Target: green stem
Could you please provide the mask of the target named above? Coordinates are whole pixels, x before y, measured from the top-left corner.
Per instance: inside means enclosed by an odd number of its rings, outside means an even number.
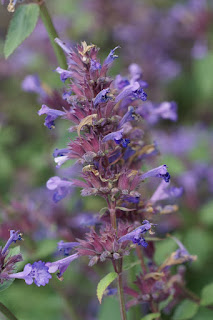
[[[14,314],[2,303],[0,301],[0,309],[1,313],[5,315],[9,320],[18,320]]]
[[[43,22],[48,33],[49,37],[50,40],[56,56],[60,67],[64,69],[67,69],[67,63],[65,55],[62,49],[55,43],[54,39],[58,37],[58,35],[56,31],[49,13],[45,3],[43,0],[40,4],[39,2],[40,12],[40,16]]]
[[[122,259],[121,259],[119,260],[118,261],[118,294],[119,302],[120,306],[121,320],[127,320],[127,318],[125,306],[124,295],[123,289],[122,272]]]

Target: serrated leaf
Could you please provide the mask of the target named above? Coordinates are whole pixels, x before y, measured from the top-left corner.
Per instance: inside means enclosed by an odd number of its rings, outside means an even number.
[[[159,317],[160,317],[160,313],[151,313],[153,314],[149,314],[142,318],[141,320],[153,320]]]
[[[213,283],[211,283],[209,284],[202,289],[201,296],[201,305],[206,306],[212,304],[213,304]]]
[[[102,278],[98,284],[97,289],[97,296],[100,303],[101,303],[104,292],[109,285],[117,278],[117,273],[115,272],[111,272],[108,274],[103,278]]]
[[[5,43],[4,48],[4,54],[7,59],[21,43],[31,34],[35,27],[38,19],[39,13],[39,6],[36,4],[28,4],[26,5],[22,5],[17,8],[10,22],[10,23]]]
[[[197,312],[199,308],[199,306],[194,302],[190,300],[185,300],[181,302],[175,310],[174,314],[172,319],[175,320],[184,320],[191,319]]]

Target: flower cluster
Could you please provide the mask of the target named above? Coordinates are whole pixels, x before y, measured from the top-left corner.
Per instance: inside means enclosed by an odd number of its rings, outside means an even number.
[[[38,114],[45,117],[44,125],[51,130],[55,127],[57,118],[67,119],[70,123],[69,132],[76,132],[75,140],[70,140],[63,149],[56,149],[53,154],[57,168],[74,158],[76,163],[70,172],[74,171],[77,165],[80,169],[80,175],[77,179],[70,175],[65,177],[53,176],[47,182],[47,188],[53,192],[53,201],[57,202],[69,195],[72,188],[80,187],[82,196],[100,196],[106,204],[99,218],[90,216],[81,218],[92,226],[82,239],[77,239],[73,242],[60,241],[57,248],[67,256],[54,262],[46,262],[40,261],[25,265],[24,271],[10,274],[9,278],[24,279],[27,284],[35,283],[39,287],[47,284],[55,271],[60,279],[72,261],[83,256],[89,257],[89,266],[108,260],[112,262],[114,269],[121,281],[123,259],[135,248],[142,267],[145,263],[143,257],[147,256],[148,263],[137,281],[141,293],[135,293],[135,304],[145,301],[151,309],[153,300],[159,302],[166,300],[173,289],[175,283],[184,281],[177,275],[171,275],[169,267],[195,260],[179,242],[180,249],[173,253],[162,265],[158,266],[153,261],[154,246],[153,239],[157,218],[162,213],[167,212],[171,213],[177,211],[177,206],[169,204],[165,205],[163,201],[178,197],[182,194],[182,188],[170,186],[170,176],[166,163],[153,168],[152,164],[158,151],[156,144],[151,143],[147,128],[152,119],[157,120],[161,118],[175,121],[177,117],[175,102],[164,102],[155,106],[147,101],[147,96],[146,92],[147,84],[142,78],[141,68],[133,63],[129,68],[129,77],[124,77],[120,74],[113,79],[107,74],[117,56],[118,47],[114,48],[102,63],[98,57],[98,49],[94,44],[88,45],[84,41],[74,49],[69,48],[57,38],[56,43],[67,53],[68,70],[56,69],[60,76],[61,80],[67,84],[63,97],[67,105],[63,108],[56,108],[52,105],[43,104]],[[132,290],[127,288],[126,293],[131,296]],[[163,290],[163,285],[168,282],[172,282]],[[76,252],[70,256],[71,249]],[[131,300],[126,304],[131,306]],[[154,183],[159,186],[153,188]]]

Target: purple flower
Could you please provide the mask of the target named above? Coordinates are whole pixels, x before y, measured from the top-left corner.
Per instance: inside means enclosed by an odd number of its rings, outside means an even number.
[[[172,238],[173,238],[178,245],[179,247],[179,249],[175,251],[175,255],[174,257],[175,259],[179,259],[184,258],[184,260],[186,259],[188,261],[192,261],[191,256],[187,250],[183,245],[177,238],[173,236]]]
[[[22,235],[19,231],[11,230],[10,231],[10,237],[2,250],[2,254],[5,254],[9,247],[12,243],[12,242],[16,242],[18,239],[19,241],[22,240]]]
[[[64,116],[65,114],[65,112],[58,110],[52,109],[46,106],[47,105],[42,105],[41,109],[38,111],[38,115],[40,116],[44,114],[47,114],[47,117],[45,119],[44,125],[50,129],[54,128],[55,124],[54,123],[55,119],[59,117],[60,116]]]
[[[115,132],[110,133],[104,137],[102,141],[105,142],[110,141],[108,140],[113,140],[117,143],[116,144],[122,145],[125,149],[127,147],[130,142],[130,139],[124,139],[123,136],[123,129],[120,130]]]
[[[55,37],[55,41],[64,51],[64,52],[68,54],[68,55],[72,53],[72,49],[71,51],[60,39],[56,38]]]
[[[109,296],[118,294],[117,293],[117,288],[116,288],[106,287],[108,288],[104,291],[104,295]]]
[[[177,121],[178,116],[177,115],[177,104],[173,101],[171,102],[164,102],[159,105],[158,108],[155,109],[155,113],[160,116],[164,119],[168,119],[172,121]]]
[[[49,272],[48,270],[48,266],[45,265],[45,262],[39,261],[38,262],[34,262],[32,265],[29,263],[26,265],[25,266],[23,271],[18,273],[14,273],[9,275],[10,278],[23,279],[25,280],[26,284],[30,285],[34,282],[38,287],[46,285],[52,277]]]
[[[72,255],[60,260],[53,262],[48,262],[45,264],[49,269],[48,268],[49,273],[56,273],[54,272],[59,271],[58,275],[57,273],[58,278],[61,278],[63,274],[66,270],[72,261],[78,258],[79,257],[77,253],[76,253]]]
[[[110,52],[106,59],[104,60],[103,65],[104,66],[108,68],[113,62],[117,57],[118,59],[118,56],[114,54],[116,49],[121,48],[118,46],[116,47],[112,50]]]
[[[134,230],[121,237],[118,241],[118,242],[131,241],[135,244],[142,245],[143,247],[147,247],[148,244],[147,243],[143,237],[143,233],[144,234],[149,230],[151,229],[152,225],[148,220],[144,220],[142,225]]]
[[[46,92],[44,90],[41,85],[40,79],[39,79],[38,75],[29,75],[25,77],[25,78],[22,82],[22,89],[27,92],[32,92],[37,94],[42,98],[47,96]]]
[[[172,187],[168,188],[169,184],[163,180],[158,187],[151,198],[150,201],[155,202],[159,201],[164,200],[171,197],[179,197],[181,196],[183,192],[183,188],[182,187],[178,188],[176,187]]]
[[[73,184],[72,182],[65,180],[63,180],[57,176],[54,176],[48,180],[46,185],[49,190],[55,190],[53,197],[54,202],[56,203],[65,197],[69,193],[70,189]]]
[[[170,175],[167,170],[167,166],[166,165],[162,165],[158,167],[148,171],[148,172],[145,173],[141,175],[141,179],[143,180],[150,177],[159,177],[164,179],[166,181],[164,182],[169,182],[170,178]]]
[[[117,75],[115,78],[114,83],[114,87],[119,90],[122,90],[124,87],[129,85],[130,83],[128,79],[124,78],[120,75]]]
[[[142,71],[141,67],[137,64],[136,63],[132,63],[129,67],[128,69],[129,69],[130,74],[133,81],[136,81],[140,79],[141,77],[142,79]]]
[[[128,85],[123,88],[123,89],[118,95],[115,99],[116,104],[118,101],[119,103],[119,101],[129,97],[129,98],[136,97],[134,96],[137,91],[138,89],[139,91],[140,86],[138,82],[134,82],[134,83]]]
[[[65,82],[67,79],[72,77],[72,72],[67,70],[65,70],[59,67],[57,67],[55,71],[60,74],[60,78],[62,82]]]
[[[93,59],[91,59],[90,70],[92,72],[94,72],[101,69],[101,64],[97,61]]]
[[[127,122],[131,121],[135,119],[133,114],[134,110],[134,107],[130,106],[128,109],[128,110],[119,123],[118,128],[120,128]]]
[[[69,149],[68,148],[58,149],[56,148],[53,153],[53,156],[54,158],[63,156],[69,152]]]
[[[149,101],[144,104],[136,109],[136,112],[143,117],[151,124],[155,124],[160,118],[164,119],[168,119],[172,121],[177,121],[178,116],[177,115],[177,104],[174,102],[163,102],[160,104],[156,106],[152,103]]]
[[[113,140],[118,141],[122,139],[123,135],[123,129],[121,129],[121,130],[107,134],[103,139],[103,140],[101,141],[106,142],[110,140]]]
[[[79,243],[77,242],[64,242],[62,239],[59,243],[58,241],[58,250],[63,252],[65,256],[66,255],[69,255],[70,251],[75,247],[79,245]]]
[[[56,167],[58,168],[64,163],[68,160],[69,160],[69,157],[64,155],[63,156],[59,156],[54,158],[55,163],[57,163]]]
[[[104,89],[100,91],[97,95],[94,100],[94,106],[96,107],[99,103],[103,103],[107,102],[110,98],[108,95],[108,94],[110,91],[109,87],[108,89]]]

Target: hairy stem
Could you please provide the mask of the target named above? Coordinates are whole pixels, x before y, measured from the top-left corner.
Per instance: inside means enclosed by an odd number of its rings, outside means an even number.
[[[58,61],[60,67],[64,69],[67,69],[67,63],[65,55],[62,49],[55,43],[54,39],[58,37],[57,31],[56,30],[54,26],[51,18],[45,3],[44,1],[38,1],[38,2],[40,9],[40,16],[44,24],[48,34],[53,48]]]
[[[122,259],[119,259],[118,262],[118,294],[119,302],[120,306],[121,320],[127,320],[125,305],[124,296],[123,288],[122,275]]]
[[[16,316],[2,303],[0,301],[0,312],[6,316],[9,320],[18,320]]]

